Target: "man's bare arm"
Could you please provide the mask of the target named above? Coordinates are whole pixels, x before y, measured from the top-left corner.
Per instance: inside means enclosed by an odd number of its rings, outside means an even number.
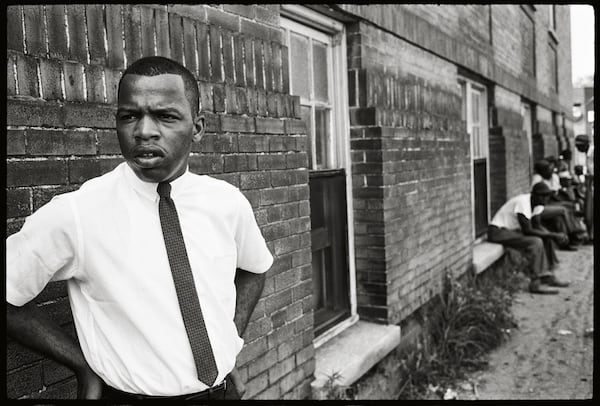
[[[235,281],[236,289],[236,306],[234,318],[234,322],[236,326],[240,336],[243,336],[250,319],[252,313],[261,295],[265,282],[266,274],[254,274],[238,268],[236,271]],[[246,392],[245,385],[235,367],[230,374],[232,380],[240,397]]]
[[[235,311],[234,322],[241,337],[244,334],[252,313],[261,295],[265,282],[265,273],[259,274],[252,273],[239,268],[236,271],[235,281],[236,289],[236,307]]]
[[[102,381],[90,368],[84,357],[78,342],[64,331],[58,324],[51,319],[32,302],[20,307],[7,303],[7,332],[8,336],[23,345],[73,370],[77,378],[78,384],[77,398],[82,399],[99,399],[102,392]]]
[[[528,235],[537,236],[543,238],[550,238],[559,244],[563,244],[569,238],[563,233],[559,233],[551,232],[544,228],[541,224],[539,215],[537,216],[533,216],[531,220],[527,219],[523,214],[518,213],[517,216],[523,234]]]

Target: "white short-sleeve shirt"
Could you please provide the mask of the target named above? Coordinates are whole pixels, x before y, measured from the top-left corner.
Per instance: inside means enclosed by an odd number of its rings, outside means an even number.
[[[511,230],[519,230],[521,229],[517,214],[523,214],[527,219],[531,219],[534,216],[542,213],[545,207],[541,205],[535,206],[532,211],[531,204],[531,194],[528,193],[515,196],[506,202],[498,211],[494,216],[490,224],[494,225],[501,228],[505,228]]]
[[[127,392],[166,396],[198,392],[207,388],[197,377],[193,357],[180,312],[166,252],[158,212],[157,183],[142,182],[124,162],[109,173],[84,183],[79,190],[57,196],[29,217],[21,230],[7,239],[7,302],[20,307],[41,292],[49,281],[66,280],[75,324],[83,353],[90,366],[107,384]],[[236,301],[234,278],[237,267],[256,274],[266,272],[274,261],[257,224],[250,204],[239,190],[227,182],[187,172],[172,182],[171,196],[176,206],[203,314],[219,373],[215,383],[219,382],[234,368],[236,358],[243,344],[233,321]]]

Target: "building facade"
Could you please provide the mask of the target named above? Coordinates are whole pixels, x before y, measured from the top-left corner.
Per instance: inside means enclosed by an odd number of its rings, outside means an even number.
[[[223,179],[239,187],[251,203],[275,261],[247,331],[238,365],[250,399],[302,399],[321,396],[326,377],[341,372],[343,384],[353,382],[401,342],[400,324],[440,292],[443,275],[461,275],[472,267],[474,245],[483,238],[488,221],[505,200],[529,189],[533,161],[568,147],[573,137],[569,7],[556,5],[271,5],[56,5],[13,5],[7,8],[7,235],[18,231],[26,217],[57,194],[76,189],[86,180],[105,173],[122,161],[114,127],[117,82],[126,65],[142,55],[164,55],[180,61],[196,75],[201,90],[201,108],[207,120],[207,133],[193,151],[189,170]],[[7,386],[9,398],[63,398],[76,396],[74,376],[69,370],[7,340]],[[74,334],[65,285],[52,282],[35,301]]]

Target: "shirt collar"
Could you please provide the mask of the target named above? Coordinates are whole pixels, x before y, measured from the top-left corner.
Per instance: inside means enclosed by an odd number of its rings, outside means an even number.
[[[157,190],[158,182],[147,182],[140,179],[125,161],[121,164],[125,179],[129,186],[130,186],[143,197],[155,202],[159,200]],[[183,174],[174,180],[170,182],[171,186],[171,196],[175,196],[185,190],[185,185],[191,174],[188,166]]]

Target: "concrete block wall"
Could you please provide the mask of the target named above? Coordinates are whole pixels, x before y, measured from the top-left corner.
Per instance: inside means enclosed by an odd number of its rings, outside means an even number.
[[[201,91],[201,107],[206,117],[207,133],[200,143],[195,145],[190,162],[190,171],[223,179],[239,187],[252,204],[259,224],[276,260],[244,337],[246,344],[238,359],[238,366],[248,389],[248,398],[303,398],[309,395],[314,365],[309,199],[305,124],[300,120],[299,99],[289,95],[287,48],[281,44],[278,5],[108,5],[15,5],[7,8],[7,235],[19,230],[26,217],[57,194],[76,189],[86,180],[109,171],[122,161],[114,127],[117,82],[126,64],[141,56],[155,54],[169,56],[185,64],[197,77]],[[72,372],[8,340],[7,346],[7,394],[9,398],[75,398],[76,384]],[[64,283],[52,283],[35,300],[74,335],[74,330]]]
[[[457,274],[465,270],[470,260],[471,235],[470,190],[470,153],[469,138],[460,117],[460,99],[456,67],[437,57],[369,24],[359,23],[352,27],[348,40],[350,75],[358,85],[355,97],[350,99],[351,148],[353,181],[358,312],[363,318],[397,324],[439,292],[442,274],[446,271]]]

